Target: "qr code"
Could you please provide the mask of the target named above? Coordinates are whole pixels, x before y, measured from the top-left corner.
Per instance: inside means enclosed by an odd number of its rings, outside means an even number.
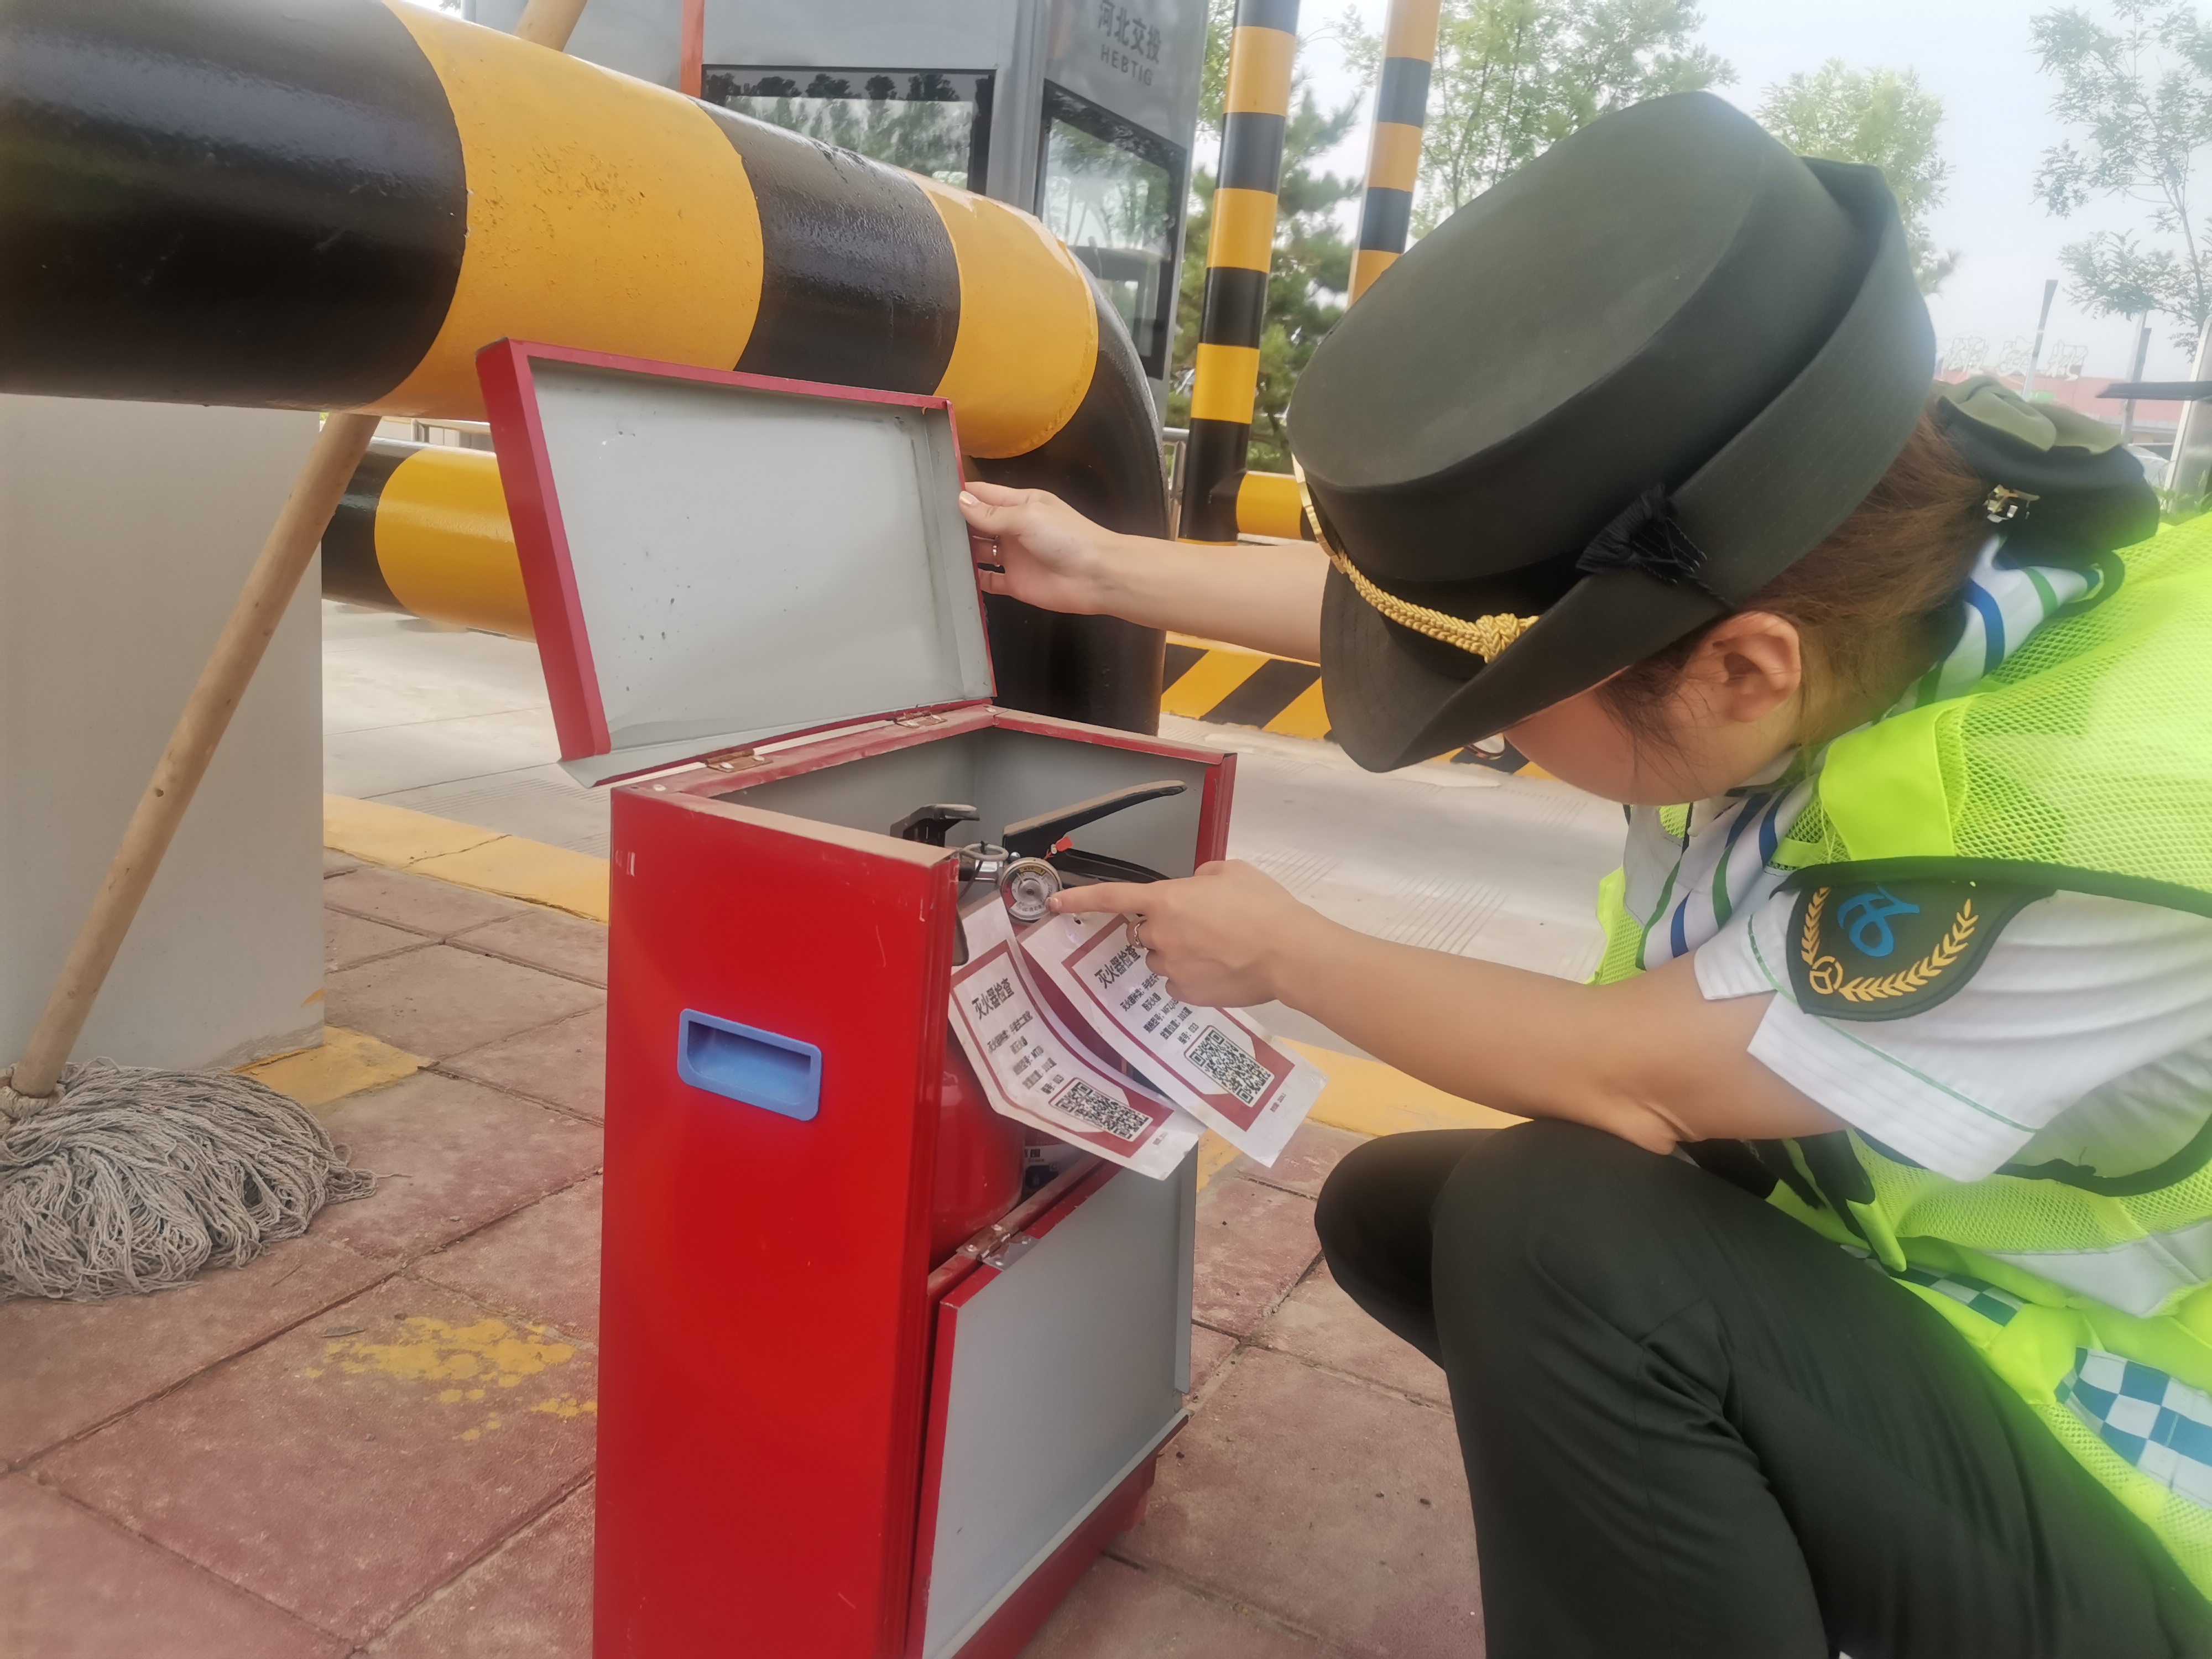
[[[1257,1060],[1240,1049],[1219,1027],[1209,1025],[1194,1040],[1186,1052],[1188,1061],[1247,1106],[1255,1105],[1271,1082],[1270,1073]]]
[[[1140,1141],[1151,1128],[1151,1120],[1140,1112],[1103,1093],[1077,1079],[1049,1103],[1057,1109],[1104,1133],[1129,1142]]]

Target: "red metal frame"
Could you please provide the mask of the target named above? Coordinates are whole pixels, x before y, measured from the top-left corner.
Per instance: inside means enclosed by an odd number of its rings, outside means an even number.
[[[563,760],[609,754],[612,748],[537,396],[534,366],[543,361],[692,382],[854,403],[885,404],[944,412],[957,459],[962,454],[954,407],[947,398],[701,368],[503,337],[482,349],[476,361]],[[963,700],[912,710],[882,710],[884,716],[979,707],[981,700]],[[842,721],[781,733],[787,738],[851,723]],[[956,464],[956,483],[965,480]]]
[[[908,1638],[909,1655],[916,1652],[926,1628],[929,1588],[927,1567],[933,1556],[959,1311],[1004,1271],[980,1261],[938,1299],[933,1325],[933,1348],[927,1434],[921,1476]],[[1058,1202],[1021,1230],[1027,1237],[1041,1240],[1116,1176],[1141,1179],[1102,1161]],[[1039,1621],[1060,1599],[1056,1594],[1043,1603],[1037,1615]]]

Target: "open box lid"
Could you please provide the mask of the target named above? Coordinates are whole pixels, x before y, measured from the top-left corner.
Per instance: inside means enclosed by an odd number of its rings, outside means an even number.
[[[477,360],[565,769],[593,784],[807,732],[988,700],[994,685],[965,524],[958,510],[959,450],[946,400],[714,371],[503,340]]]

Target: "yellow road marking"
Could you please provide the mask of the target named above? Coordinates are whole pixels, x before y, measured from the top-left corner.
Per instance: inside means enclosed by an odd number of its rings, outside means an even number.
[[[1283,1042],[1319,1066],[1330,1079],[1310,1114],[1314,1121],[1370,1136],[1427,1129],[1505,1127],[1524,1120],[1449,1095],[1382,1062],[1284,1038]]]
[[[1261,653],[1229,650],[1211,650],[1164,692],[1161,707],[1164,713],[1202,719],[1270,659]]]
[[[1270,732],[1316,739],[1325,738],[1332,726],[1325,708],[1321,679],[1317,679],[1261,728]]]
[[[367,862],[434,877],[450,883],[562,910],[604,923],[609,916],[607,860],[402,808],[328,794],[325,796],[325,845]]]
[[[359,1031],[327,1026],[320,1046],[287,1052],[238,1069],[307,1108],[317,1108],[356,1092],[402,1080],[430,1062]]]

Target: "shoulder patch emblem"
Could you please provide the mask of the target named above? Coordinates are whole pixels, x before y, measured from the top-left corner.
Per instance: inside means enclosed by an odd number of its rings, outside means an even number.
[[[1940,1004],[1971,979],[2004,926],[2027,904],[2048,895],[2048,890],[2002,884],[1923,879],[1887,882],[1827,882],[1809,886],[1799,895],[1790,926],[1790,974],[1801,1007],[1831,1019],[1871,1020],[1903,1018]]]

